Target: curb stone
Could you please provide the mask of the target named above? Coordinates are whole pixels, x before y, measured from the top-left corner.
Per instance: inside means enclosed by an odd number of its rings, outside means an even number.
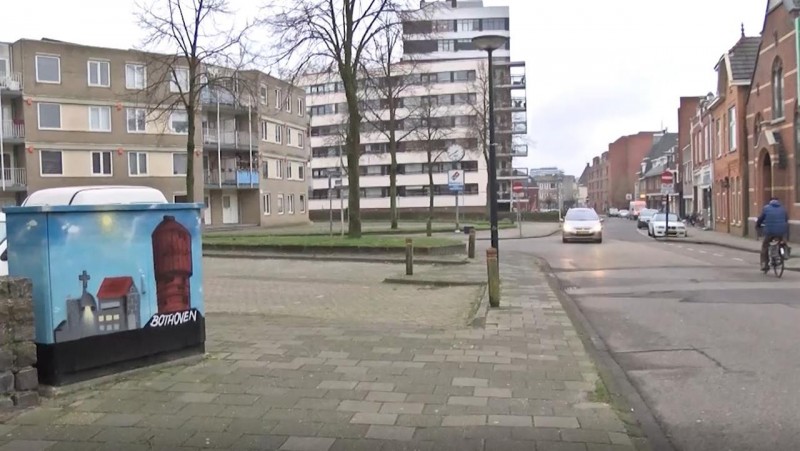
[[[510,240],[533,239],[545,238],[553,236],[557,234],[561,231],[560,228],[546,234],[530,236],[516,237],[499,237],[500,241]],[[476,237],[476,241],[490,241],[491,237],[479,238]]]
[[[548,284],[556,294],[590,356],[595,363],[596,369],[612,398],[612,406],[618,413],[628,429],[629,422],[624,417],[632,416],[637,423],[634,427],[640,431],[628,431],[629,435],[636,432],[638,436],[631,437],[639,451],[675,451],[676,449],[667,436],[659,422],[633,384],[628,378],[626,373],[616,361],[602,338],[584,315],[579,306],[565,290],[561,281],[554,273],[549,263],[543,258],[535,256],[540,268],[545,273]]]
[[[207,250],[202,253],[204,257],[222,258],[278,260],[320,261],[339,262],[374,263],[382,263],[405,264],[405,258],[387,257],[368,257],[348,256],[301,254],[281,254],[253,253],[230,251]],[[413,263],[423,265],[464,265],[469,263],[466,258],[457,260],[440,260],[420,258],[415,258]]]

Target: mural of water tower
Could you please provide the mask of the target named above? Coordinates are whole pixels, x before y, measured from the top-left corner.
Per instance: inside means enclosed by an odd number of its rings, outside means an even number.
[[[154,230],[152,234],[152,241],[154,272],[156,283],[158,313],[160,314],[184,311],[191,309],[190,280],[193,272],[192,263],[191,233],[171,215],[165,215],[162,221]]]

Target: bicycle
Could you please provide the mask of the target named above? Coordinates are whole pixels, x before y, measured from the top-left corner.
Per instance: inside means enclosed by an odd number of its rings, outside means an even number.
[[[776,276],[776,277],[781,278],[784,272],[785,267],[784,267],[786,255],[786,246],[784,241],[778,238],[774,238],[769,242],[768,255],[768,265],[763,270],[766,275],[771,268]]]

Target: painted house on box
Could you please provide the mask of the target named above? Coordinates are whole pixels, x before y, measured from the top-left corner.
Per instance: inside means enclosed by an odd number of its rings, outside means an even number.
[[[98,309],[97,316],[99,333],[105,333],[138,329],[140,325],[139,315],[140,303],[140,294],[132,278],[128,276],[108,277],[104,279],[97,293]]]

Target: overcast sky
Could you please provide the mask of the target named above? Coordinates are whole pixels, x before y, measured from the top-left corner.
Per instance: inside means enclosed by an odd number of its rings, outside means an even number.
[[[676,132],[678,97],[689,95],[701,95],[716,90],[714,67],[720,56],[739,39],[742,22],[748,35],[759,35],[767,0],[588,0],[566,1],[534,0],[484,0],[486,6],[506,5],[511,7],[511,58],[527,62],[529,139],[535,143],[526,159],[516,164],[525,167],[558,166],[578,176],[588,160],[607,149],[607,145],[619,136],[664,127]],[[0,41],[12,42],[23,37],[35,39],[46,37],[91,45],[128,48],[138,45],[143,37],[133,18],[134,0],[39,0],[3,1]],[[231,0],[250,16],[261,1]]]

